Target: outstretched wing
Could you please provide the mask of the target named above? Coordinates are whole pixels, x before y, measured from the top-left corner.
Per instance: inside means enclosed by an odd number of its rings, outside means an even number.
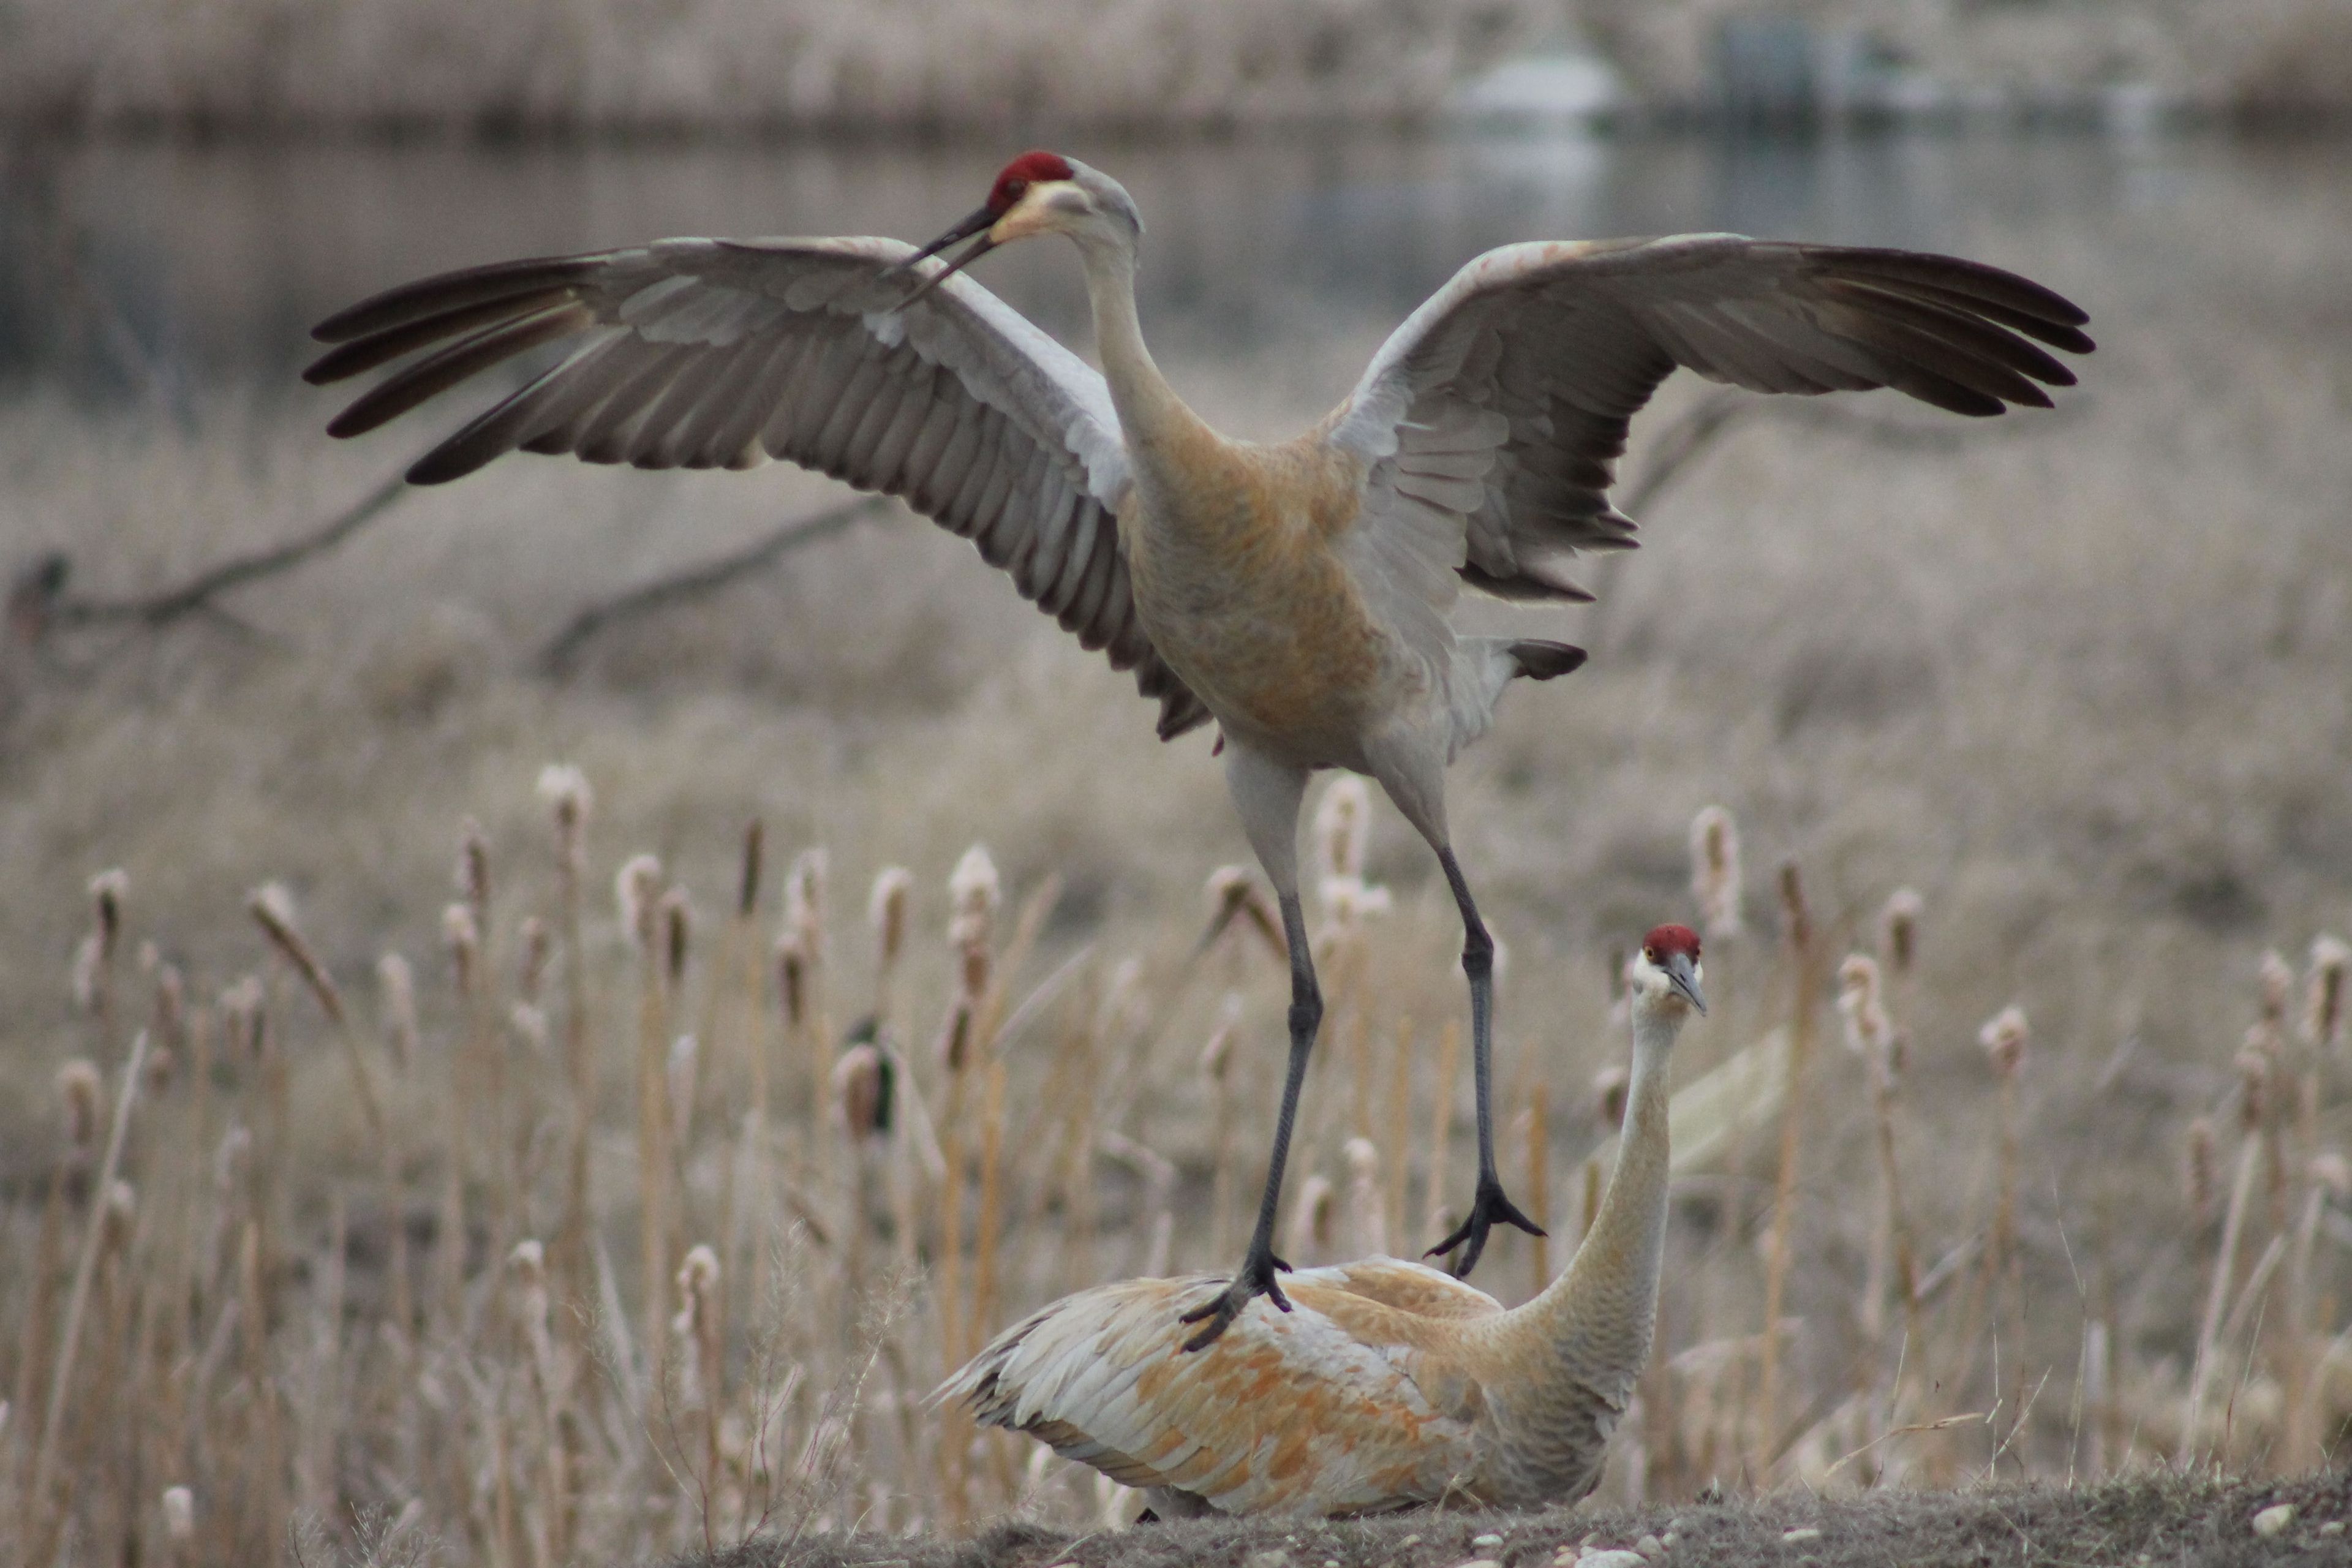
[[[750,468],[774,457],[895,496],[975,544],[1027,597],[1160,701],[1160,734],[1169,739],[1206,721],[1206,709],[1160,659],[1137,619],[1112,513],[1129,476],[1117,416],[1101,376],[979,285],[959,275],[902,310],[908,281],[884,275],[912,248],[889,238],[682,239],[617,251],[512,262],[440,275],[387,291],[329,319],[314,333],[333,347],[304,374],[313,384],[340,380],[439,344],[352,402],[328,427],[338,437],[367,432],[475,374],[548,342],[571,342],[567,355],[422,457],[408,471],[415,483],[443,483],[516,449],[646,468]]]
[[[1302,1270],[1285,1281],[1297,1310],[1285,1314],[1262,1299],[1251,1302],[1223,1336],[1197,1353],[1181,1348],[1192,1331],[1178,1315],[1224,1285],[1223,1277],[1129,1280],[1066,1297],[1011,1328],[947,1382],[937,1396],[968,1403],[978,1420],[1027,1433],[1129,1486],[1176,1488],[1229,1513],[1344,1514],[1388,1510],[1433,1500],[1465,1475],[1473,1458],[1471,1424],[1462,1405],[1475,1390],[1433,1387],[1429,1360],[1397,1340],[1349,1327],[1322,1309],[1337,1298],[1379,1311],[1330,1270]]]
[[[1502,597],[1589,599],[1565,571],[1575,551],[1631,546],[1633,526],[1607,499],[1631,418],[1676,365],[1752,391],[1808,394],[1890,386],[1953,413],[1989,416],[2012,405],[2051,405],[2042,385],[2072,385],[2075,376],[2032,340],[2075,353],[2091,352],[2084,311],[2047,289],[1986,265],[1924,253],[1757,241],[1734,235],[1509,246],[1470,262],[1391,334],[1333,421],[1333,437],[1370,462],[1365,519],[1398,540],[1455,538],[1462,580]]]

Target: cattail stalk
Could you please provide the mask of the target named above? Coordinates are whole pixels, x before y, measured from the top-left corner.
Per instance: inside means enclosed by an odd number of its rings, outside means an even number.
[[[1200,1068],[1208,1089],[1213,1152],[1210,1224],[1210,1252],[1213,1258],[1222,1259],[1230,1255],[1230,1233],[1234,1195],[1237,1181],[1236,1160],[1237,1147],[1229,1086],[1238,996],[1228,995],[1225,1017],[1208,1040],[1200,1056]]]
[[[2175,1466],[2185,1472],[2201,1460],[2200,1436],[2203,1408],[2214,1366],[2218,1337],[2235,1274],[2236,1258],[2263,1152],[2266,1064],[2258,1057],[2241,1053],[2242,1081],[2240,1155],[2230,1194],[2205,1305],[2201,1315],[2187,1397],[2181,1446]]]
[[[667,1010],[666,951],[659,906],[662,868],[654,856],[639,855],[625,864],[615,884],[624,928],[634,939],[638,979],[635,1058],[641,1302],[646,1370],[656,1387],[667,1373],[667,1315],[661,1309],[673,1271],[669,1257],[670,1111],[667,1103]]]
[[[39,1521],[26,1536],[37,1545],[26,1560],[46,1563],[53,1554],[53,1526],[62,1529],[64,1519],[47,1519],[51,1486],[82,1327],[106,1233],[108,1205],[102,1201],[92,1204],[67,1303],[42,1423],[28,1469],[32,1478],[25,1501],[28,1521]],[[102,1196],[111,1189],[121,1163],[133,1107],[140,1089],[149,1038],[143,1029],[135,1037],[123,1072],[107,1142],[93,1191]]]
[[[1550,1224],[1549,1200],[1549,1142],[1548,1112],[1548,1085],[1538,1079],[1530,1085],[1527,1108],[1526,1174],[1526,1213],[1539,1229],[1548,1230]],[[1538,1234],[1528,1238],[1530,1296],[1540,1294],[1551,1280],[1548,1237]]]
[[[1997,1323],[2006,1316],[2014,1350],[2009,1408],[2022,1413],[2024,1387],[2024,1316],[2022,1263],[2015,1247],[2016,1199],[2020,1149],[2018,1083],[2028,1042],[2028,1026],[2023,1010],[2012,1005],[1986,1024],[1979,1036],[1998,1079],[1996,1201],[1985,1258],[1984,1288],[1989,1312]]]
[[[1413,1033],[1409,1018],[1399,1017],[1391,1059],[1384,1146],[1391,1152],[1384,1172],[1385,1229],[1388,1236],[1401,1239],[1408,1234],[1406,1219],[1410,1173],[1410,1123],[1412,1100]]]
[[[592,1213],[590,1142],[598,1089],[589,1031],[590,1010],[583,936],[585,833],[593,796],[581,770],[568,764],[550,764],[540,774],[537,793],[551,809],[553,823],[557,891],[557,933],[563,980],[562,1051],[569,1103],[564,1148],[564,1203],[554,1247],[553,1272],[566,1296],[584,1300],[593,1295],[589,1237]]]
[[[1438,1048],[1436,1079],[1432,1098],[1432,1121],[1429,1137],[1425,1209],[1433,1237],[1442,1236],[1453,1227],[1453,1217],[1447,1210],[1446,1176],[1454,1116],[1454,1086],[1462,1040],[1457,1022],[1448,1021],[1441,1029]]]
[[[1791,981],[1791,1016],[1780,1119],[1780,1148],[1768,1251],[1759,1410],[1751,1467],[1761,1477],[1779,1452],[1778,1406],[1780,1363],[1780,1326],[1788,1268],[1801,1148],[1801,1110],[1806,1100],[1805,1071],[1810,1058],[1814,1025],[1815,963],[1811,922],[1797,866],[1792,860],[1780,866],[1780,883],[1787,966]]]
[[[976,1350],[984,1341],[995,1317],[1003,1223],[1003,1153],[1007,1070],[1000,1058],[987,1063],[982,1094],[980,1206],[975,1241],[974,1278],[971,1318],[962,1343]]]

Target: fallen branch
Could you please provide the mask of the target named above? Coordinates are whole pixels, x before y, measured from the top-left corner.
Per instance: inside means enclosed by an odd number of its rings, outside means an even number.
[[[214,597],[247,584],[289,570],[338,547],[410,489],[403,475],[394,474],[342,513],[307,534],[247,556],[234,558],[205,571],[184,584],[152,595],[120,600],[80,599],[56,593],[47,609],[55,624],[68,626],[134,623],[152,628],[191,615],[216,612]],[[69,563],[61,554],[37,563],[37,582],[62,590]]]
[[[560,678],[571,672],[584,643],[612,626],[680,603],[709,595],[743,577],[761,570],[798,548],[843,531],[861,517],[889,504],[885,497],[870,494],[810,517],[785,523],[751,546],[729,555],[646,584],[578,612],[542,649],[537,661],[542,673]]]

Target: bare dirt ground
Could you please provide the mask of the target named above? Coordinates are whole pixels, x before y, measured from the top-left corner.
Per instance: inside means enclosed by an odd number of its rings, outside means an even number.
[[[1482,1562],[1511,1568],[1546,1568],[1562,1553],[1631,1549],[1645,1536],[1672,1541],[1658,1560],[1673,1568],[2204,1568],[2339,1564],[2352,1560],[2352,1472],[2340,1468],[2273,1482],[2227,1481],[2149,1472],[2088,1486],[2010,1485],[1945,1493],[1885,1492],[1858,1498],[1793,1495],[1640,1509],[1559,1510],[1529,1514],[1421,1514],[1317,1525],[1198,1520],[1087,1536],[1012,1524],[958,1543],[867,1538],[789,1545],[764,1540],[714,1556],[677,1560],[706,1568],[1450,1568]],[[2256,1532],[2255,1515],[2284,1503],[2294,1515],[2273,1536]]]

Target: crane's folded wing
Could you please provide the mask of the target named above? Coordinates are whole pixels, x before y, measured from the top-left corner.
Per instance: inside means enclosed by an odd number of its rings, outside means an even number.
[[[366,432],[478,374],[545,343],[570,342],[566,355],[436,447],[408,470],[419,484],[452,480],[514,449],[651,468],[748,467],[779,458],[895,497],[971,542],[1023,594],[1160,701],[1160,734],[1168,739],[1206,721],[1206,710],[1160,658],[1137,619],[1113,515],[1129,474],[1115,412],[1101,376],[979,285],[959,275],[902,310],[908,281],[885,273],[912,250],[895,239],[849,237],[734,241],[687,237],[617,251],[506,263],[434,277],[380,294],[322,322],[315,335],[334,346],[304,374],[313,383],[333,382],[429,349],[353,402],[328,427],[338,437]]]

